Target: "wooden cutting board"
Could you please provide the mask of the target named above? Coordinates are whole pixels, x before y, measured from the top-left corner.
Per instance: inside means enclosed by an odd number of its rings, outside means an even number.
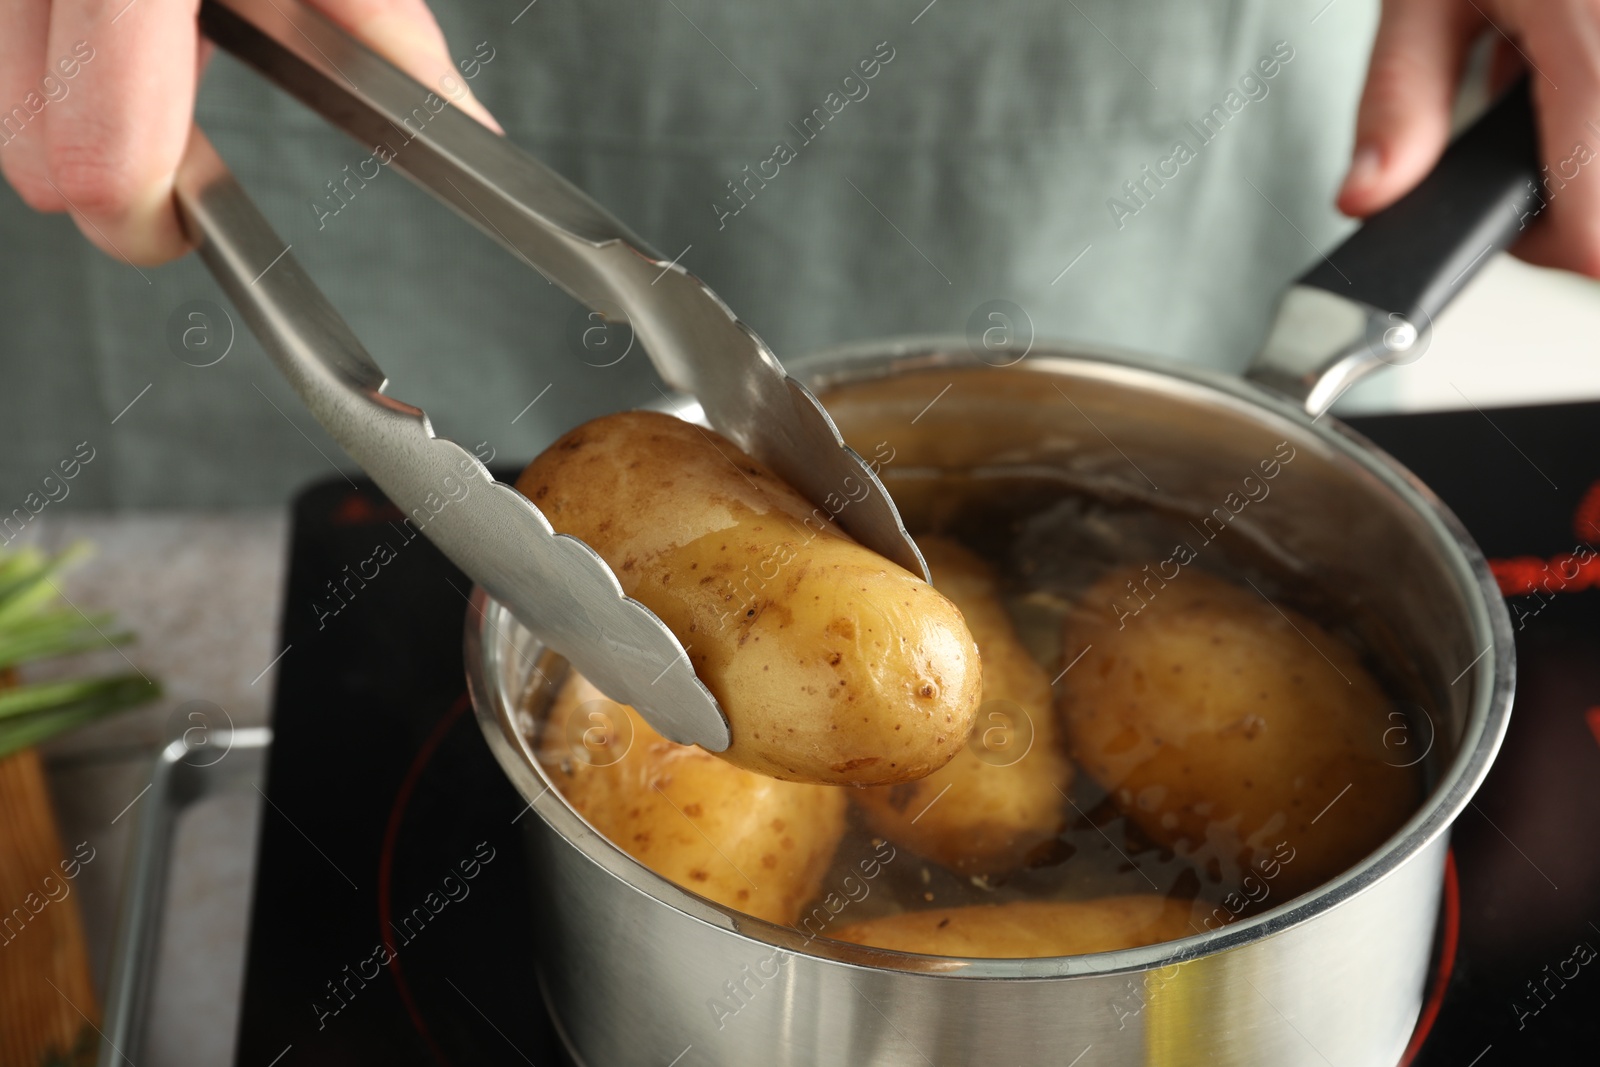
[[[0,1067],[43,1067],[60,1064],[93,1064],[97,1048],[99,1008],[94,994],[75,878],[82,866],[63,847],[37,750],[26,749],[0,760]]]

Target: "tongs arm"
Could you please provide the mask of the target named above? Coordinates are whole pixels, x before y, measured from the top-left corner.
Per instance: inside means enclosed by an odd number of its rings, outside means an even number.
[[[408,539],[421,533],[551,647],[614,699],[633,705],[667,738],[721,752],[729,743],[728,725],[716,700],[697,677],[680,642],[652,611],[626,596],[605,561],[580,540],[556,534],[541,511],[514,488],[497,482],[473,453],[434,434],[424,411],[384,395],[386,377],[249,199],[199,129],[195,127],[174,190],[182,217],[206,264],[310,412],[402,511]]]
[[[611,243],[626,245],[640,258],[653,261],[660,258],[639,238],[569,182],[447,102],[446,87],[424,87],[303,3],[280,0],[205,0],[199,17],[204,34],[366,147],[382,151],[392,165],[591,308],[618,305],[617,283],[594,260],[594,248]]]
[[[440,94],[410,78],[298,0],[204,0],[199,17],[206,35],[365,146],[384,150],[388,162],[591,309],[627,319],[661,376],[669,385],[698,397],[709,424],[773,469],[858,540],[909,570],[926,577],[923,561],[874,469],[844,443],[834,423],[807,388],[787,375],[769,348],[705,285],[675,261],[663,258],[570,183],[454,107]]]

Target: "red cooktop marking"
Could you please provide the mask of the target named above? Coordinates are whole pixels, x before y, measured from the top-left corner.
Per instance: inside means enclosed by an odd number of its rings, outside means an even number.
[[[379,912],[380,936],[391,958],[389,969],[411,1022],[437,1060],[448,1067],[450,1062],[427,1028],[406,981],[390,921],[391,911],[391,878],[396,842],[411,795],[423,771],[451,728],[462,716],[469,705],[468,694],[462,694],[439,721],[416,755],[395,797],[385,831],[380,860],[379,881]]]
[[[1547,559],[1529,556],[1489,560],[1489,566],[1504,597],[1538,594],[1546,596],[1563,592],[1577,592],[1590,588],[1600,587],[1600,554],[1585,548],[1586,554],[1562,553]]]
[[[402,517],[398,509],[388,502],[375,502],[367,496],[358,492],[345,494],[331,516],[331,523],[336,526],[360,525],[392,521]]]
[[[1410,1067],[1434,1026],[1449,985],[1456,959],[1460,929],[1460,894],[1456,863],[1453,849],[1447,852],[1443,898],[1444,911],[1441,949],[1433,984],[1419,1018],[1418,1023],[1399,1067]]]
[[[1597,744],[1600,744],[1600,704],[1588,709],[1586,713],[1586,719],[1590,729],[1596,740]]]
[[[1573,518],[1573,532],[1580,541],[1600,540],[1600,480],[1596,480],[1589,487],[1575,510]]]
[[[1600,588],[1600,553],[1596,552],[1591,542],[1600,541],[1600,480],[1596,480],[1588,488],[1572,514],[1572,531],[1578,540],[1574,550],[1557,554],[1548,559],[1532,556],[1488,560],[1489,566],[1503,595],[1508,597],[1535,594],[1546,596],[1559,592],[1576,592],[1591,588]]]

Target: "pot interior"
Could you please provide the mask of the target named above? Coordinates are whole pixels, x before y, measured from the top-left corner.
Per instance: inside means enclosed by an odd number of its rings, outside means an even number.
[[[1070,593],[1115,564],[1171,568],[1175,540],[1185,543],[1196,567],[1250,582],[1265,598],[1297,608],[1358,645],[1394,702],[1383,740],[1396,772],[1426,776],[1426,801],[1386,844],[1342,876],[1292,901],[1281,900],[1195,939],[1104,955],[1107,968],[1212,950],[1255,937],[1268,923],[1302,921],[1375,880],[1444,830],[1481,778],[1498,744],[1510,698],[1510,628],[1480,555],[1449,514],[1402,470],[1329,417],[1313,423],[1295,409],[1234,380],[1188,370],[1167,372],[1099,354],[1036,351],[1023,358],[979,361],[957,347],[930,343],[817,357],[796,373],[814,388],[852,447],[873,460],[913,534],[939,530],[1021,567],[1057,567],[1046,582]],[[534,738],[565,664],[502,613],[469,642],[469,672],[484,726],[530,803],[552,785],[533,757]],[[777,944],[794,944],[793,932],[729,912],[659,879],[582,827],[570,807],[551,819],[546,798],[540,813],[576,846],[634,885],[672,905]],[[1059,617],[1023,598],[1010,604],[1032,651],[1058,680],[1073,650],[1060,647]],[[853,960],[852,947],[807,941],[804,950]],[[823,502],[848,527],[848,500]],[[928,957],[902,956],[903,966],[926,970]],[[696,419],[698,408],[686,401],[671,410]],[[1085,844],[1097,830],[1088,820],[1080,828]]]
[[[1461,673],[1490,646],[1478,553],[1434,499],[1397,466],[1330,419],[1320,433],[1301,416],[1250,397],[1248,385],[1221,394],[1197,382],[1118,364],[1033,356],[1012,366],[952,364],[936,353],[895,363],[894,372],[860,379],[847,370],[818,370],[815,388],[848,442],[864,455],[893,454],[879,473],[912,532],[961,528],[981,538],[981,510],[1030,484],[1049,483],[1114,510],[1159,512],[1177,521],[1159,524],[1185,538],[1201,569],[1248,574],[1266,589],[1322,621],[1355,630],[1398,699],[1414,705],[1438,730],[1428,763],[1436,772],[1458,750],[1471,717],[1474,693]],[[1159,565],[1173,554],[1158,532],[1122,526],[1104,531],[1125,563]],[[1429,722],[1418,724],[1426,748]],[[1393,744],[1418,746],[1396,734]]]

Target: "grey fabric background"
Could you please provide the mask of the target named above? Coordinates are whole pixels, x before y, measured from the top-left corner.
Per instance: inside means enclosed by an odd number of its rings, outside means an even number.
[[[587,191],[648,240],[709,282],[781,356],[874,336],[962,331],[976,306],[999,297],[1025,308],[1041,336],[1096,342],[1239,369],[1258,342],[1277,291],[1347,227],[1329,206],[1344,164],[1376,6],[1374,0],[1210,0],[1188,3],[1147,0],[947,0],[886,3],[652,0],[442,0],[434,6],[458,59],[486,43],[494,57],[470,83],[516,141]],[[200,121],[243,183],[392,378],[390,394],[425,407],[440,433],[522,460],[577,421],[654,398],[656,377],[638,350],[611,368],[588,366],[570,339],[576,304],[387,167],[321,228],[311,203],[370,154],[225,57],[216,58],[201,90]],[[311,421],[245,332],[223,362],[201,369],[175,359],[166,338],[169,316],[190,299],[224,300],[195,258],[141,272],[98,255],[64,218],[32,216],[8,190],[0,193],[0,504],[6,514],[84,440],[96,453],[56,507],[232,506],[278,502],[347,460]],[[1295,58],[1120,230],[1106,203],[1235,86],[1282,39]],[[885,40],[895,57],[808,145],[791,129]],[[720,223],[712,204],[783,140],[799,152],[741,213]]]

